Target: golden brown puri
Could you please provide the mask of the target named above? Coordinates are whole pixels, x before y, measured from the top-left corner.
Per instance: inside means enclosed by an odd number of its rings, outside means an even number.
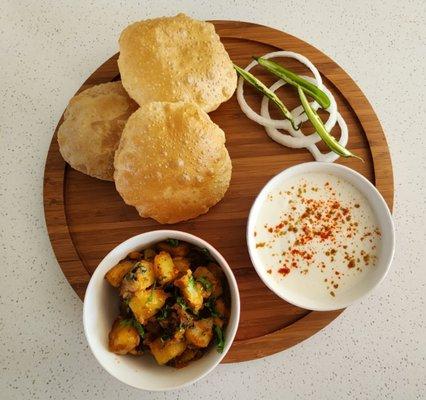
[[[127,204],[135,206],[142,217],[151,217],[161,223],[173,223],[190,219],[206,212],[223,197],[230,183],[232,168],[230,157],[226,148],[224,132],[217,126],[201,108],[194,104],[181,102],[173,103],[155,102],[143,106],[130,117],[125,127],[115,156],[114,165],[115,169],[114,178],[117,190]]]
[[[174,102],[181,101],[197,103],[205,112],[213,111],[222,103],[229,99],[235,90],[237,82],[237,77],[231,61],[212,24],[202,21],[195,20],[183,14],[179,14],[173,17],[166,17],[147,20],[134,23],[126,28],[121,34],[119,42],[120,52],[118,64],[123,84],[130,96],[141,106],[154,101],[163,101]]]
[[[105,180],[113,180],[113,166],[114,154],[119,142],[123,128],[128,118],[139,106],[128,96],[120,82],[111,82],[97,85],[85,90],[71,99],[64,115],[64,120],[58,131],[58,139],[60,151],[65,161],[69,163],[74,169],[94,177]]]

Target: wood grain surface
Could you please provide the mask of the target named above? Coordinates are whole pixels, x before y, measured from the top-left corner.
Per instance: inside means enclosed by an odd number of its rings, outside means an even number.
[[[287,167],[312,160],[311,154],[303,149],[287,149],[269,139],[262,127],[247,119],[242,113],[234,96],[209,116],[226,132],[227,145],[233,164],[233,173],[230,187],[223,200],[204,215],[190,221],[167,226],[168,228],[186,231],[205,239],[218,249],[228,261],[237,279],[241,297],[241,319],[236,339],[224,362],[240,362],[266,356],[281,351],[302,341],[320,330],[338,316],[340,312],[313,312],[293,306],[285,302],[268,290],[258,277],[249,259],[245,238],[246,221],[252,203],[256,195],[270,178]],[[64,274],[82,300],[91,275],[102,258],[115,246],[129,237],[147,231],[165,228],[151,219],[141,219],[134,208],[125,205],[116,191],[113,183],[95,179],[71,169],[60,156],[55,131],[46,161],[44,185],[44,202],[46,222],[53,249]],[[364,158],[365,163],[351,158],[337,161],[360,172],[377,186],[391,209],[393,204],[393,178],[391,161],[385,137],[379,122],[369,102],[351,78],[332,60],[310,45],[288,34],[266,27],[249,23],[230,21],[212,21],[233,62],[246,67],[252,56],[282,49],[301,53],[310,59],[320,71],[325,83],[335,96],[341,113],[348,124],[350,138],[348,148]],[[81,87],[79,91],[95,84],[119,79],[116,54],[96,70]],[[296,92],[285,88],[281,93],[290,107],[297,106]],[[260,108],[260,97],[255,91],[245,87],[250,105]],[[283,64],[299,73],[309,73],[302,65],[286,58]],[[272,83],[274,79],[257,67],[252,71],[266,83]],[[332,131],[338,136],[339,132],[336,128]]]

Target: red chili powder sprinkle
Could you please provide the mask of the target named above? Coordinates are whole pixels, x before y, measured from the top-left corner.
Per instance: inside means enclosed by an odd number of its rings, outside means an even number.
[[[319,233],[319,236],[322,237],[320,238],[324,240],[328,238],[331,234],[331,230],[325,230],[327,231],[323,231]]]
[[[277,271],[281,274],[285,276],[289,274],[290,273],[290,269],[289,268],[284,266],[284,267],[281,268]]]
[[[284,237],[290,240],[288,248],[279,254],[279,267],[278,272],[284,276],[288,275],[292,271],[298,267],[300,274],[308,273],[308,268],[318,268],[322,273],[326,272],[326,265],[315,260],[316,253],[310,245],[314,244],[323,243],[329,247],[325,253],[332,263],[337,257],[343,256],[349,269],[358,267],[360,263],[356,261],[357,256],[346,251],[347,245],[342,243],[341,237],[351,239],[360,233],[361,240],[365,240],[375,234],[380,235],[380,231],[371,230],[359,233],[358,222],[354,220],[352,213],[355,208],[360,208],[360,204],[342,204],[330,182],[325,182],[323,187],[327,192],[326,198],[315,199],[309,196],[307,184],[302,183],[292,187],[292,192],[281,192],[288,197],[289,209],[282,213],[276,225],[270,226],[265,225],[265,229],[274,237],[268,241],[257,243],[256,247],[267,247]],[[333,270],[329,272],[340,280],[345,273]],[[361,258],[366,266],[372,260],[365,254],[361,254]],[[329,289],[336,289],[340,286],[333,281]],[[330,282],[330,277],[324,279],[324,283]],[[330,295],[334,297],[336,292],[330,291]],[[299,203],[297,208],[295,202]],[[309,189],[314,191],[313,187]]]

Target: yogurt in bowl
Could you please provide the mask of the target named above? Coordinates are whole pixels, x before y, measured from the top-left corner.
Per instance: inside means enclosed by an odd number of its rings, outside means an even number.
[[[253,204],[249,217],[247,229],[247,240],[250,256],[257,273],[267,286],[283,299],[293,304],[307,309],[324,311],[344,308],[370,291],[384,278],[389,268],[394,252],[394,228],[390,212],[383,198],[374,186],[360,174],[346,167],[336,164],[312,162],[298,165],[283,171],[266,184]]]

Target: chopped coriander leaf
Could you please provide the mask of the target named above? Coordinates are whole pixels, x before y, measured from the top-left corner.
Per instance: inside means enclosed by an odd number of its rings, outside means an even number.
[[[133,280],[134,280],[135,276],[135,274],[132,270],[132,272],[129,272],[126,276],[126,280],[130,281]]]
[[[129,306],[130,298],[130,297],[126,298],[125,298],[120,302],[119,307],[120,313],[123,318],[131,318],[132,316],[132,312]]]
[[[222,353],[224,349],[225,344],[225,340],[224,338],[222,329],[219,326],[215,325],[214,324],[215,340],[215,341],[218,353]]]
[[[206,278],[204,277],[200,277],[196,280],[201,283],[205,290],[210,291],[213,287],[212,283]]]
[[[152,302],[154,293],[152,288],[150,294],[148,297],[146,301],[146,303],[148,303]]]
[[[138,332],[141,337],[144,338],[145,334],[145,330],[143,326],[136,320],[133,320],[133,325],[134,327]]]
[[[139,270],[142,274],[143,273],[147,272],[147,270],[145,266],[143,266],[141,262],[138,262],[136,265],[135,264],[136,268],[135,272]]]
[[[179,244],[179,240],[175,239],[172,239],[170,238],[166,240],[166,243],[170,245],[172,247],[177,247]]]
[[[164,320],[169,317],[170,313],[170,306],[167,305],[161,309],[160,312],[157,317],[157,321],[160,321]]]
[[[205,308],[209,310],[212,317],[218,317],[219,315],[215,307],[215,302],[216,298],[214,297],[210,297],[204,304]]]
[[[206,248],[201,248],[200,251],[207,259],[208,260],[214,262],[215,262],[214,258],[211,255],[208,249]]]
[[[172,336],[168,333],[166,333],[161,336],[161,341],[165,341],[171,339]]]
[[[119,322],[120,326],[128,326],[133,327],[138,331],[139,335],[143,338],[145,335],[145,331],[143,326],[136,320],[132,318],[128,318],[130,319],[124,319]]]
[[[119,325],[122,326],[133,326],[133,320],[131,319],[124,319],[120,321]]]
[[[180,306],[181,306],[183,310],[189,309],[188,308],[188,307],[185,302],[183,298],[179,296],[176,299],[176,303]]]
[[[193,288],[195,288],[195,281],[193,276],[191,275],[188,279],[188,284]]]
[[[154,290],[156,289],[156,282],[154,282],[153,286],[152,286],[150,294],[147,299],[146,301],[147,303],[152,302],[154,294]]]

